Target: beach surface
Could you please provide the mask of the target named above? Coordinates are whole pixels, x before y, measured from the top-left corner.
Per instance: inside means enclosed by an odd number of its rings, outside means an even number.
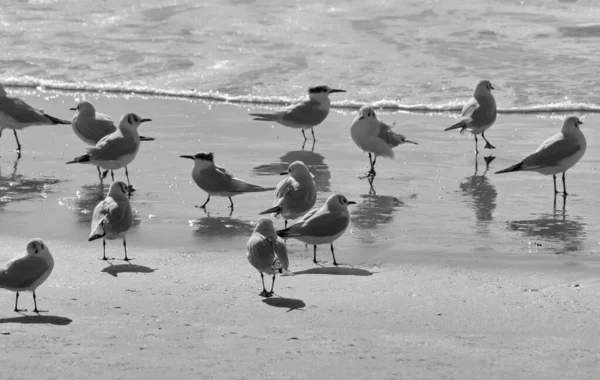
[[[553,200],[552,178],[533,173],[492,174],[517,162],[560,129],[562,115],[501,115],[485,136],[498,148],[487,172],[482,140],[476,157],[472,137],[442,130],[456,121],[456,114],[377,113],[383,121],[397,123],[396,129],[421,145],[398,146],[395,160],[379,159],[373,188],[356,177],[367,170],[368,158],[353,143],[348,132],[356,110],[334,111],[315,131],[317,142],[303,144],[300,131],[253,121],[246,113],[266,110],[256,105],[209,103],[179,99],[85,94],[98,110],[118,119],[126,111],[154,119],[139,129],[141,134],[157,140],[143,143],[136,159],[129,167],[135,221],[126,241],[133,264],[100,261],[102,242],[87,242],[92,208],[104,197],[109,180],[101,188],[94,166],[64,164],[86,150],[68,125],[31,127],[19,133],[24,153],[17,159],[13,134],[5,129],[0,141],[0,263],[23,251],[28,240],[39,236],[48,244],[56,262],[54,272],[37,293],[42,316],[13,313],[14,293],[0,292],[0,362],[9,378],[183,378],[282,379],[311,378],[572,379],[596,379],[600,364],[596,332],[600,326],[600,207],[597,202],[600,116],[584,114],[582,130],[589,142],[585,156],[567,175],[569,198]],[[312,265],[312,249],[296,241],[287,241],[293,275],[275,279],[275,298],[261,299],[260,275],[246,262],[245,246],[260,212],[272,205],[272,192],[235,196],[232,215],[227,198],[212,198],[205,212],[193,206],[203,204],[207,195],[191,181],[192,163],[178,156],[213,151],[216,162],[250,183],[275,187],[290,161],[303,160],[315,176],[320,204],[334,191],[358,203],[350,208],[352,223],[346,234],[335,243],[340,268],[333,268],[328,246],[318,247],[319,265]],[[11,89],[14,94],[54,116],[69,119],[80,94]],[[124,252],[120,241],[108,241],[107,255],[121,260]],[[23,293],[19,306],[33,309],[30,293]],[[116,172],[116,179],[126,180],[122,170]]]

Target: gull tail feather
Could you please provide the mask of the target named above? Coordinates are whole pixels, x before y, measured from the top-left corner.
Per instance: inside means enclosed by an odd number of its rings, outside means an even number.
[[[257,185],[249,184],[245,184],[245,185],[241,190],[241,192],[256,192],[273,191],[277,188],[273,187],[268,188]]]
[[[276,121],[276,116],[271,114],[255,113],[250,113],[249,115],[251,116],[255,116],[256,117],[252,120],[265,121]]]
[[[43,115],[49,119],[53,124],[68,124],[70,125],[71,123],[72,122],[60,119],[54,117],[44,113]]]
[[[79,156],[68,162],[66,162],[67,164],[78,163],[82,163],[89,162],[90,160],[90,155],[88,154],[84,154],[86,155]]]
[[[259,215],[267,214],[272,213],[278,214],[281,213],[282,209],[281,206],[276,206],[274,207],[273,207],[264,211],[260,212]]]
[[[463,120],[443,130],[446,131],[447,131],[460,128],[465,129],[467,126],[466,122]]]
[[[523,162],[516,164],[507,168],[503,170],[498,171],[494,174],[499,174],[504,173],[518,171],[522,170]]]
[[[92,241],[100,238],[105,236],[106,235],[106,231],[104,230],[103,226],[105,219],[104,217],[97,225],[95,229],[93,230],[88,239],[88,241]]]
[[[276,231],[276,234],[280,237],[284,238],[288,238],[296,236],[298,236],[297,233],[292,233],[290,228],[288,226],[288,228]]]
[[[154,141],[155,139],[156,138],[143,136],[138,136],[140,137],[140,141]]]

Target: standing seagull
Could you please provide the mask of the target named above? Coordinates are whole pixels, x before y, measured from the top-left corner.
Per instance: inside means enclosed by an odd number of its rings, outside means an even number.
[[[105,253],[106,239],[113,240],[122,237],[125,256],[123,260],[128,261],[132,260],[127,257],[126,240],[126,234],[132,225],[133,219],[131,207],[127,196],[128,192],[125,183],[121,181],[117,181],[111,183],[107,196],[104,200],[97,204],[94,210],[91,225],[91,232],[88,241],[92,241],[103,237],[103,256],[102,260],[107,260]]]
[[[328,115],[331,103],[330,104],[329,94],[339,92],[345,92],[345,90],[337,89],[333,89],[327,86],[316,86],[308,89],[308,98],[290,106],[281,111],[273,113],[251,113],[250,115],[256,117],[252,120],[267,121],[274,121],[285,126],[293,128],[301,128],[304,140],[306,140],[304,129],[311,129],[313,140],[317,140],[315,138],[313,127],[323,122]]]
[[[127,165],[133,161],[139,151],[140,143],[140,138],[137,129],[141,123],[151,121],[151,119],[143,119],[133,113],[128,113],[122,116],[116,131],[100,139],[96,145],[87,149],[87,154],[75,158],[66,164],[79,163],[90,164],[98,166],[106,170],[111,170],[112,178],[114,182],[114,175],[112,171],[125,167],[126,176],[130,190],[132,189],[128,175]]]
[[[14,134],[17,144],[17,152],[21,152],[22,145],[20,143],[17,134],[17,130],[21,130],[27,127],[37,125],[62,124],[72,124],[68,121],[59,119],[46,114],[42,111],[32,107],[19,98],[7,96],[4,86],[0,82],[0,136],[3,129],[13,129]]]
[[[34,308],[33,312],[39,313],[36,300],[36,289],[48,278],[52,271],[54,266],[54,260],[48,248],[41,239],[37,238],[30,241],[27,245],[25,254],[15,257],[7,262],[0,270],[0,287],[12,291],[16,292],[15,308],[14,312],[27,311],[26,309],[18,309],[19,292],[28,291],[33,292]]]
[[[313,263],[317,264],[316,255],[316,251],[317,245],[324,244],[330,244],[334,265],[338,265],[335,258],[333,242],[343,235],[349,225],[350,219],[350,215],[347,206],[357,203],[353,201],[348,201],[342,194],[332,194],[326,201],[325,205],[320,208],[312,210],[297,222],[285,229],[277,231],[277,235],[284,238],[294,238],[306,244],[310,244],[314,246],[314,250]]]
[[[556,183],[556,174],[562,172],[563,190],[564,197],[568,195],[566,188],[566,171],[576,164],[583,157],[587,145],[585,137],[579,127],[582,123],[577,116],[571,116],[564,119],[560,132],[546,140],[538,147],[536,151],[525,158],[519,163],[503,170],[496,172],[496,174],[518,171],[534,171],[544,175],[553,175],[554,187],[554,193],[558,194]]]
[[[495,99],[491,92],[494,88],[489,80],[482,80],[477,85],[472,97],[463,107],[461,115],[461,121],[445,129],[445,131],[461,128],[460,133],[464,133],[465,130],[469,130],[475,137],[476,152],[478,152],[477,143],[477,135],[481,134],[486,143],[484,148],[495,149],[484,136],[484,132],[494,124],[497,115]]]
[[[76,112],[71,121],[73,130],[78,138],[90,146],[94,146],[105,136],[115,132],[117,129],[113,121],[109,116],[102,113],[96,112],[95,107],[88,101],[80,101],[75,108],[69,109]],[[106,177],[108,170],[101,174],[100,168],[97,166],[99,177],[101,182]],[[153,141],[155,138],[140,136],[140,141]]]
[[[179,157],[194,160],[194,167],[192,171],[192,177],[195,183],[203,190],[208,193],[208,197],[206,201],[200,208],[205,209],[211,195],[223,197],[228,197],[230,201],[230,206],[233,212],[234,205],[231,197],[242,193],[270,191],[276,188],[266,188],[261,186],[250,184],[236,177],[224,168],[214,163],[214,154],[202,152],[193,156],[189,155],[183,155]]]
[[[393,126],[388,125],[378,119],[372,107],[365,105],[359,110],[358,115],[354,120],[351,129],[351,136],[356,145],[368,154],[371,167],[367,175],[358,178],[374,178],[376,174],[374,167],[378,156],[388,157],[393,159],[395,155],[392,148],[405,143],[409,143],[418,145],[417,143],[406,139],[405,135],[395,133],[391,130]]]
[[[303,215],[315,205],[317,193],[315,183],[312,175],[304,163],[300,161],[295,161],[289,165],[288,170],[280,173],[282,175],[289,175],[286,179],[282,180],[277,186],[275,190],[275,196],[274,207],[259,213],[259,215],[273,213],[274,217],[282,216],[285,220],[285,227],[287,227],[287,220],[295,219]]]
[[[260,218],[247,244],[247,258],[251,265],[258,270],[261,276],[263,290],[260,295],[267,298],[272,296],[275,279],[277,273],[285,273],[289,275],[294,275],[289,269],[289,261],[285,244],[283,240],[277,236],[272,221],[267,218]],[[273,276],[271,290],[267,291],[264,284],[264,277],[263,273]]]

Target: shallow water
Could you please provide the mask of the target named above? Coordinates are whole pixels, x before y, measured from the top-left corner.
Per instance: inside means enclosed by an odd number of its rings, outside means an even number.
[[[535,173],[513,173],[498,175],[492,173],[517,162],[560,128],[560,117],[539,117],[531,115],[502,115],[485,136],[498,148],[491,152],[496,157],[486,174],[484,156],[491,155],[487,149],[476,158],[472,137],[442,130],[456,120],[452,114],[378,113],[379,117],[388,122],[397,121],[397,130],[421,144],[396,147],[396,160],[378,160],[373,194],[368,183],[356,177],[367,170],[368,159],[352,142],[348,130],[356,113],[333,112],[323,124],[314,129],[318,142],[303,144],[300,131],[251,120],[247,113],[261,108],[174,99],[87,95],[97,109],[116,118],[128,110],[154,120],[140,127],[140,133],[157,138],[155,142],[143,142],[139,154],[129,168],[131,182],[137,190],[131,198],[137,220],[128,237],[128,247],[133,258],[143,254],[143,247],[172,247],[175,255],[183,251],[201,255],[203,250],[215,250],[243,255],[246,242],[260,211],[272,206],[272,192],[234,196],[236,208],[229,217],[228,199],[213,197],[205,212],[193,206],[203,204],[207,196],[191,180],[192,163],[178,155],[214,151],[216,162],[246,181],[266,186],[274,186],[283,178],[278,175],[291,161],[302,159],[316,176],[319,205],[333,192],[340,192],[359,203],[351,208],[352,220],[351,229],[335,243],[337,260],[350,264],[370,264],[411,261],[465,260],[493,266],[496,261],[507,261],[517,265],[552,261],[556,255],[571,256],[579,264],[598,266],[600,231],[600,207],[597,201],[599,149],[599,115],[585,115],[582,129],[589,143],[585,156],[567,175],[569,195],[564,211],[561,197],[553,207],[552,179]],[[101,255],[101,242],[86,243],[93,206],[103,198],[95,167],[83,165],[65,165],[66,161],[82,153],[85,148],[68,126],[41,126],[28,128],[19,135],[24,148],[23,157],[16,161],[14,136],[6,131],[0,139],[0,236],[33,237],[97,245]],[[70,118],[70,109],[82,95],[73,93],[24,92],[15,94],[59,117]],[[291,255],[312,256],[299,242],[289,241]],[[108,243],[108,252],[118,257],[123,252],[119,241]],[[318,258],[331,261],[328,246],[318,248]],[[117,171],[116,179],[125,180],[123,171]]]

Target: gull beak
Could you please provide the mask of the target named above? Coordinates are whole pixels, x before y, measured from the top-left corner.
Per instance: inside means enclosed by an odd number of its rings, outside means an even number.
[[[580,119],[578,122],[578,125],[582,125],[583,123]]]
[[[354,201],[349,201],[348,200],[347,205],[353,205],[358,204]]]
[[[491,86],[490,85],[490,89],[495,90],[495,87]]]
[[[70,108],[71,111],[77,111],[77,108],[75,107]]]
[[[195,158],[194,156],[186,155],[182,155],[179,157],[184,158],[190,159],[194,160]]]
[[[331,88],[330,93],[337,93],[346,92],[345,90],[339,89],[332,89]]]
[[[153,120],[152,119],[146,118],[145,119],[141,119],[140,122],[141,123],[145,122],[149,122]]]
[[[410,140],[405,140],[404,143],[408,143],[412,144],[419,145],[418,143]]]
[[[288,171],[284,171],[279,174],[281,175],[288,175],[289,174]]]

